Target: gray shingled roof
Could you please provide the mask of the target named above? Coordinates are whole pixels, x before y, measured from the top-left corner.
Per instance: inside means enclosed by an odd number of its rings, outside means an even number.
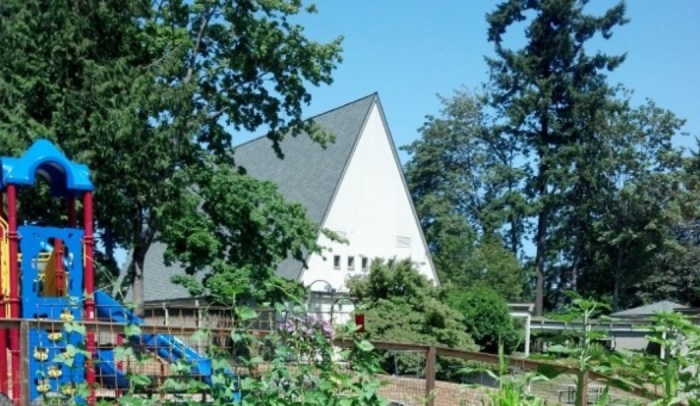
[[[612,317],[638,317],[651,316],[661,311],[668,312],[679,310],[688,309],[688,307],[680,304],[669,301],[662,301],[634,308],[618,312],[611,314]]]
[[[166,250],[166,245],[161,243],[153,243],[148,251],[144,263],[144,301],[149,302],[166,301],[180,299],[191,298],[190,294],[184,287],[171,283],[171,278],[176,275],[185,275],[186,273],[183,267],[176,263],[171,266],[164,265],[164,254]],[[127,303],[133,300],[131,289],[129,289],[124,299]],[[126,275],[126,269],[122,269],[117,285],[120,286],[123,279]],[[201,273],[196,276],[200,282],[205,276]],[[113,291],[113,296],[116,296]]]
[[[334,141],[324,148],[313,140],[306,134],[300,134],[296,137],[286,136],[280,144],[284,159],[278,157],[272,147],[272,142],[266,137],[257,138],[237,147],[234,156],[237,165],[241,166],[253,177],[274,182],[287,200],[297,202],[306,207],[308,217],[318,224],[322,224],[366,120],[371,108],[377,97],[375,93],[312,118],[315,123],[334,136]],[[144,275],[144,301],[149,302],[186,298],[190,295],[185,289],[170,282],[172,276],[185,274],[184,268],[176,264],[167,268],[163,263],[163,255],[166,248],[164,244],[156,243],[151,246],[146,256]],[[299,278],[303,267],[301,262],[290,258],[282,262],[278,268],[278,275],[295,280]],[[127,300],[132,298],[129,292]]]
[[[359,136],[376,95],[371,95],[320,115],[312,119],[335,137],[335,141],[324,148],[307,136],[286,137],[280,145],[285,158],[279,159],[272,149],[272,142],[265,137],[258,138],[237,147],[234,156],[237,165],[243,166],[249,174],[255,178],[274,182],[287,200],[300,203],[307,208],[308,217],[318,224],[322,222]]]

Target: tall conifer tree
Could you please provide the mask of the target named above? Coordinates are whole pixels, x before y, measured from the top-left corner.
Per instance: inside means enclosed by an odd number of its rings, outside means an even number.
[[[548,240],[552,222],[560,210],[561,193],[568,188],[570,155],[576,153],[578,144],[595,137],[598,118],[613,107],[610,101],[613,91],[606,82],[604,71],[614,69],[624,60],[624,56],[611,56],[600,52],[590,53],[586,46],[598,33],[607,40],[612,36],[612,28],[626,23],[624,3],[620,3],[600,16],[589,15],[584,9],[588,0],[510,0],[500,4],[495,11],[487,16],[489,41],[495,44],[496,57],[489,59],[491,88],[490,103],[502,114],[504,131],[511,134],[527,161],[526,168],[528,175],[524,191],[530,202],[530,209],[536,224],[534,235],[536,282],[535,313],[540,316],[543,312],[546,263],[550,255]],[[522,23],[526,24],[525,34],[526,44],[517,50],[508,48],[506,42],[507,31]]]

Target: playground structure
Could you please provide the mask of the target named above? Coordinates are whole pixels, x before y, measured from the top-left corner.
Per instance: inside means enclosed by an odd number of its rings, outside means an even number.
[[[34,402],[45,394],[70,395],[80,383],[86,383],[90,389],[87,399],[77,398],[80,403],[95,404],[95,386],[126,389],[130,387],[128,376],[114,356],[114,343],[97,345],[94,331],[88,330],[84,337],[78,333],[61,329],[64,323],[75,321],[105,321],[124,324],[143,324],[141,320],[107,294],[95,290],[93,258],[94,249],[93,220],[93,188],[88,167],[71,161],[48,140],[39,139],[19,158],[1,157],[2,175],[0,182],[0,213],[6,207],[6,217],[0,216],[0,293],[4,302],[0,305],[0,319],[47,320],[56,322],[56,329],[31,327],[26,341],[20,339],[19,328],[0,329],[0,393],[18,405]],[[51,227],[18,224],[18,191],[22,188],[35,186],[37,174],[47,182],[52,198],[62,199],[66,205],[67,221],[65,227]],[[140,334],[137,344],[169,362],[185,361],[192,366],[191,373],[210,385],[213,373],[211,361],[173,336],[165,334]],[[20,376],[20,353],[23,345],[28,358],[28,377]],[[23,399],[21,388],[22,378],[29,381],[28,399]],[[69,352],[83,344],[91,357]],[[70,368],[58,361],[67,354],[72,358]],[[82,201],[82,221],[79,228],[77,203]]]

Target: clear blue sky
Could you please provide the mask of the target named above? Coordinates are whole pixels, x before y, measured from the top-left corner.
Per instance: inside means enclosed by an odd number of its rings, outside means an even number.
[[[500,1],[474,0],[316,0],[318,14],[301,18],[308,36],[314,40],[329,41],[340,35],[344,36],[343,62],[334,73],[334,84],[312,89],[313,101],[306,109],[306,118],[320,113],[378,91],[397,147],[415,141],[426,114],[437,114],[440,108],[436,94],[450,95],[453,90],[463,86],[473,90],[488,79],[484,55],[492,55],[493,46],[487,42],[485,17]],[[635,101],[640,102],[649,97],[687,121],[685,129],[692,136],[677,140],[678,145],[694,147],[694,136],[700,137],[700,0],[629,0],[627,4],[630,23],[617,29],[611,40],[600,44],[604,51],[612,53],[628,53],[627,61],[609,78],[611,83],[621,83],[635,91]],[[591,0],[590,11],[602,11],[618,3],[611,0]],[[237,144],[259,134],[241,134],[233,141]]]
[[[316,0],[318,14],[301,18],[308,36],[315,40],[326,41],[343,34],[343,62],[335,72],[333,85],[312,89],[313,101],[306,111],[307,117],[336,107],[376,91],[380,97],[397,146],[406,145],[418,137],[418,130],[427,114],[435,114],[441,109],[436,94],[450,95],[453,90],[463,86],[473,90],[488,79],[484,55],[492,55],[493,45],[487,42],[485,17],[500,1],[471,0],[401,0]],[[611,40],[595,43],[606,53],[628,53],[626,62],[610,75],[610,83],[620,83],[635,91],[634,102],[642,102],[646,97],[655,100],[659,106],[670,110],[688,121],[684,129],[692,136],[675,141],[680,145],[695,147],[694,136],[700,137],[700,0],[629,0],[627,4],[629,24],[617,28]],[[589,8],[593,13],[603,11],[618,2],[610,0],[592,0]]]

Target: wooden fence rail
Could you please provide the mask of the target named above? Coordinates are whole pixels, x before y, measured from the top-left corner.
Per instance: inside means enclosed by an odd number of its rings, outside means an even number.
[[[437,356],[445,356],[468,361],[494,365],[498,365],[500,361],[498,355],[463,350],[446,347],[376,341],[371,341],[375,348],[380,350],[421,352],[425,354],[426,396],[428,406],[434,406],[435,398],[429,395],[435,390]],[[646,390],[646,389],[625,383],[618,379],[591,371],[586,371],[583,375],[582,396],[581,403],[584,405],[588,404],[588,385],[593,381],[608,384],[613,387],[624,388],[625,392],[642,399],[654,400],[661,397]],[[531,360],[523,358],[506,357],[506,363],[511,365],[515,364],[526,372],[536,372],[545,369],[562,374],[578,375],[581,371],[577,368],[552,361]],[[335,344],[341,347],[351,347],[354,342],[346,340],[336,340]]]
[[[494,365],[499,365],[499,359],[496,355],[439,346],[376,341],[371,341],[375,348],[379,350],[386,351],[423,353],[425,357],[425,363],[423,369],[425,376],[425,397],[427,406],[435,406],[435,396],[438,357],[449,357],[465,361]],[[22,395],[28,397],[29,390],[28,363],[30,356],[28,346],[29,331],[34,328],[58,330],[64,325],[61,321],[17,319],[0,319],[0,329],[19,329],[21,341],[24,345],[20,345],[22,362],[20,371]],[[508,357],[506,361],[524,371],[538,371],[544,368],[563,374],[577,375],[581,372],[574,367],[551,361],[538,361],[521,358],[513,358]],[[160,334],[172,334],[186,336],[192,336],[201,328],[188,326],[177,327],[169,326],[143,325],[141,329],[143,333]],[[588,372],[583,375],[583,399],[579,399],[583,405],[587,404],[588,384],[592,381],[598,381],[618,388],[622,386],[622,382],[614,378],[592,372]],[[80,325],[84,326],[86,331],[97,332],[123,332],[126,325],[102,321],[80,321]],[[652,400],[659,397],[642,388],[625,385],[624,391],[639,398]],[[205,328],[214,336],[227,337],[230,333],[230,328]],[[337,339],[333,342],[337,347],[348,348],[353,346],[354,342],[350,340]],[[258,330],[254,334],[264,336],[270,332]]]

